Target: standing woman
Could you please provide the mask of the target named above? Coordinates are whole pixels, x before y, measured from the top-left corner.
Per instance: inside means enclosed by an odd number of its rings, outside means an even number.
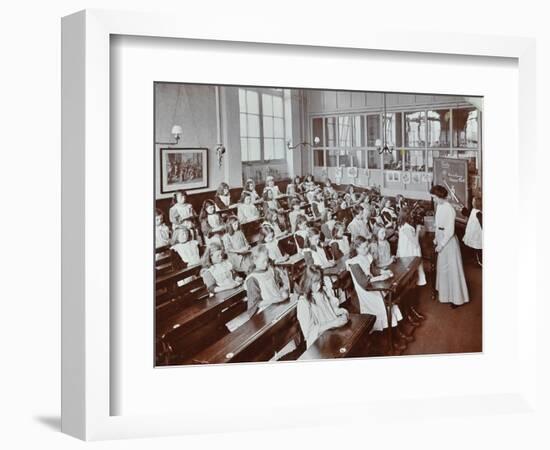
[[[455,234],[455,222],[456,212],[452,205],[447,201],[448,193],[446,188],[440,185],[435,185],[431,188],[430,193],[436,205],[435,222],[435,250],[438,255],[436,269],[436,285],[435,287],[438,292],[438,298],[441,303],[451,303],[454,308],[469,302],[469,295],[464,273],[462,260],[459,243],[458,239]]]

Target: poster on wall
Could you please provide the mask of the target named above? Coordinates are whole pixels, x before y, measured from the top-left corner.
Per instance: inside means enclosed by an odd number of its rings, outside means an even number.
[[[160,148],[160,154],[161,193],[169,193],[181,190],[190,190],[208,187],[208,148]]]

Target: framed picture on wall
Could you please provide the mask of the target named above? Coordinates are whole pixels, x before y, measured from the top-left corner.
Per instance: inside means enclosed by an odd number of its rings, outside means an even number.
[[[168,193],[180,190],[190,190],[208,187],[208,148],[160,148],[160,161],[161,193]]]

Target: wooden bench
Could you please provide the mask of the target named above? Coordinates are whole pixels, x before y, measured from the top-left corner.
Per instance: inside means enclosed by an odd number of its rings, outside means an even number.
[[[299,326],[296,311],[296,302],[291,300],[278,304],[272,305],[246,322],[234,331],[186,361],[185,364],[206,364],[248,362],[268,361],[291,340],[299,333]]]
[[[197,265],[188,266],[184,268],[177,270],[172,271],[165,274],[160,275],[156,276],[155,284],[155,288],[157,292],[165,289],[170,290],[175,290],[180,282],[192,276],[199,275],[201,268],[202,268],[200,264],[195,264]]]
[[[368,336],[374,325],[376,318],[375,316],[366,314],[350,314],[348,323],[341,327],[325,331],[297,360],[311,360],[341,358],[366,355],[371,340]]]
[[[235,289],[221,292],[209,297],[196,300],[188,305],[178,313],[164,318],[164,320],[156,320],[156,335],[169,349],[171,363],[178,363],[192,356],[218,340],[228,333],[225,324],[245,311],[247,307],[245,299],[245,290],[240,287]]]

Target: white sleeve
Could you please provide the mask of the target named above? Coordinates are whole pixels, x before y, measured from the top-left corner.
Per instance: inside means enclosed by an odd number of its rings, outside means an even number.
[[[455,234],[455,221],[456,213],[453,207],[450,204],[446,209],[443,219],[444,235],[443,240],[440,244],[441,247],[444,247]]]
[[[309,348],[313,342],[317,339],[319,331],[319,326],[314,319],[313,315],[311,313],[311,309],[309,304],[307,300],[302,298],[298,301],[297,308],[297,316],[299,324],[306,343],[307,348]]]

